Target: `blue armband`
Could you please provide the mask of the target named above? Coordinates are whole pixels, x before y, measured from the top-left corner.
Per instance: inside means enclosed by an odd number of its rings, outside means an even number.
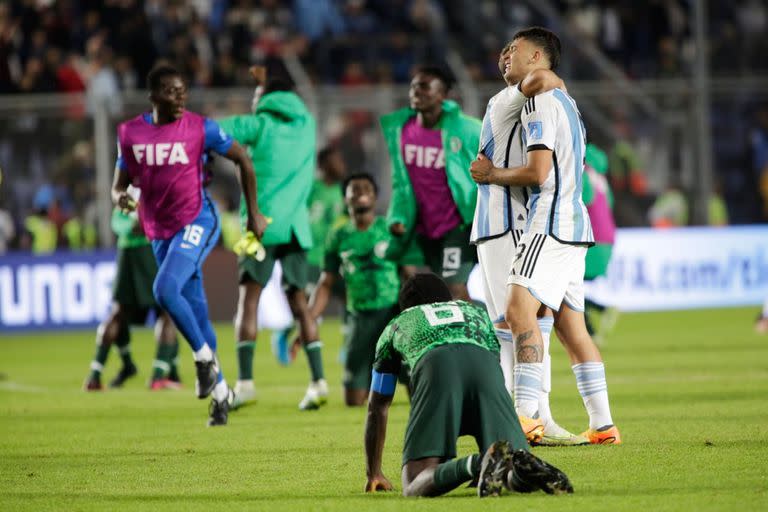
[[[397,380],[397,376],[393,374],[381,373],[374,369],[372,373],[371,391],[374,391],[382,395],[389,396],[394,395]]]

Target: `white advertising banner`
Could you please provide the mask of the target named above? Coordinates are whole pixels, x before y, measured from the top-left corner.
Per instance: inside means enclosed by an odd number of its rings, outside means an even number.
[[[754,305],[762,304],[768,295],[768,226],[749,227],[651,229],[618,229],[612,258],[606,276],[587,284],[587,296],[598,302],[615,306],[624,311],[647,311]]]

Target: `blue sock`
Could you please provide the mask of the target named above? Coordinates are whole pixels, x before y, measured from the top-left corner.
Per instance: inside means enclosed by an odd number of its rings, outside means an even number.
[[[195,311],[186,297],[182,294],[182,290],[197,270],[195,262],[188,258],[174,253],[169,253],[161,265],[156,276],[153,286],[153,293],[158,304],[169,313],[177,327],[194,351],[198,351],[205,345],[207,341],[198,321]]]

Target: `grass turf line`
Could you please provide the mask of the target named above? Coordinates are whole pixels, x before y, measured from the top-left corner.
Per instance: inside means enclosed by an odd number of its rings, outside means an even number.
[[[365,481],[362,445],[364,410],[342,406],[338,322],[328,321],[321,326],[327,377],[332,387],[329,406],[313,413],[296,410],[309,378],[303,353],[290,368],[279,367],[270,353],[268,333],[261,333],[254,360],[258,403],[231,414],[227,428],[205,429],[208,402],[193,399],[193,363],[188,347],[182,347],[181,370],[186,388],[181,392],[150,392],[145,389],[154,352],[151,331],[135,329],[132,349],[141,373],[121,390],[93,394],[80,391],[93,351],[93,331],[56,332],[0,336],[0,485],[0,510],[269,510],[443,510],[450,505],[451,512],[483,510],[641,510],[759,510],[768,508],[768,339],[752,332],[753,309],[729,309],[667,313],[624,314],[604,350],[613,417],[621,429],[625,444],[619,447],[537,448],[534,452],[567,472],[577,491],[573,496],[517,495],[479,503],[472,489],[460,488],[444,498],[404,500],[397,492],[370,496],[361,493]],[[578,433],[588,424],[565,353],[554,341],[552,409],[559,424]],[[400,450],[409,406],[400,388],[390,414],[384,469],[399,493]],[[232,326],[218,325],[221,359],[228,379],[233,385],[237,375]],[[119,357],[113,349],[103,377],[105,384],[118,371]],[[476,450],[470,438],[460,440],[459,455]]]

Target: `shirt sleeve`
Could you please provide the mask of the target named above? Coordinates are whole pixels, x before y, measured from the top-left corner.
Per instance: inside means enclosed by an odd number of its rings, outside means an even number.
[[[216,121],[206,118],[204,121],[204,127],[205,137],[204,150],[211,150],[219,154],[226,154],[234,142],[234,139],[223,130]]]
[[[527,151],[546,149],[554,151],[556,135],[556,127],[554,106],[551,99],[551,95],[539,95],[531,98],[525,103],[521,117],[521,121],[525,131],[527,144]]]
[[[118,132],[117,149],[117,157],[115,167],[123,172],[127,171],[127,166],[123,158],[122,153],[121,144],[119,138],[119,134]]]
[[[252,145],[256,143],[260,140],[264,125],[264,116],[250,114],[248,115],[240,115],[227,117],[219,120],[219,124],[222,129],[240,143],[245,144]]]
[[[402,359],[400,355],[394,348],[394,337],[399,327],[395,318],[387,326],[379,338],[376,347],[373,369],[382,374],[399,375],[402,364]]]
[[[528,98],[519,90],[517,86],[510,86],[501,91],[496,98],[494,108],[499,109],[499,113],[506,119],[518,119]]]

